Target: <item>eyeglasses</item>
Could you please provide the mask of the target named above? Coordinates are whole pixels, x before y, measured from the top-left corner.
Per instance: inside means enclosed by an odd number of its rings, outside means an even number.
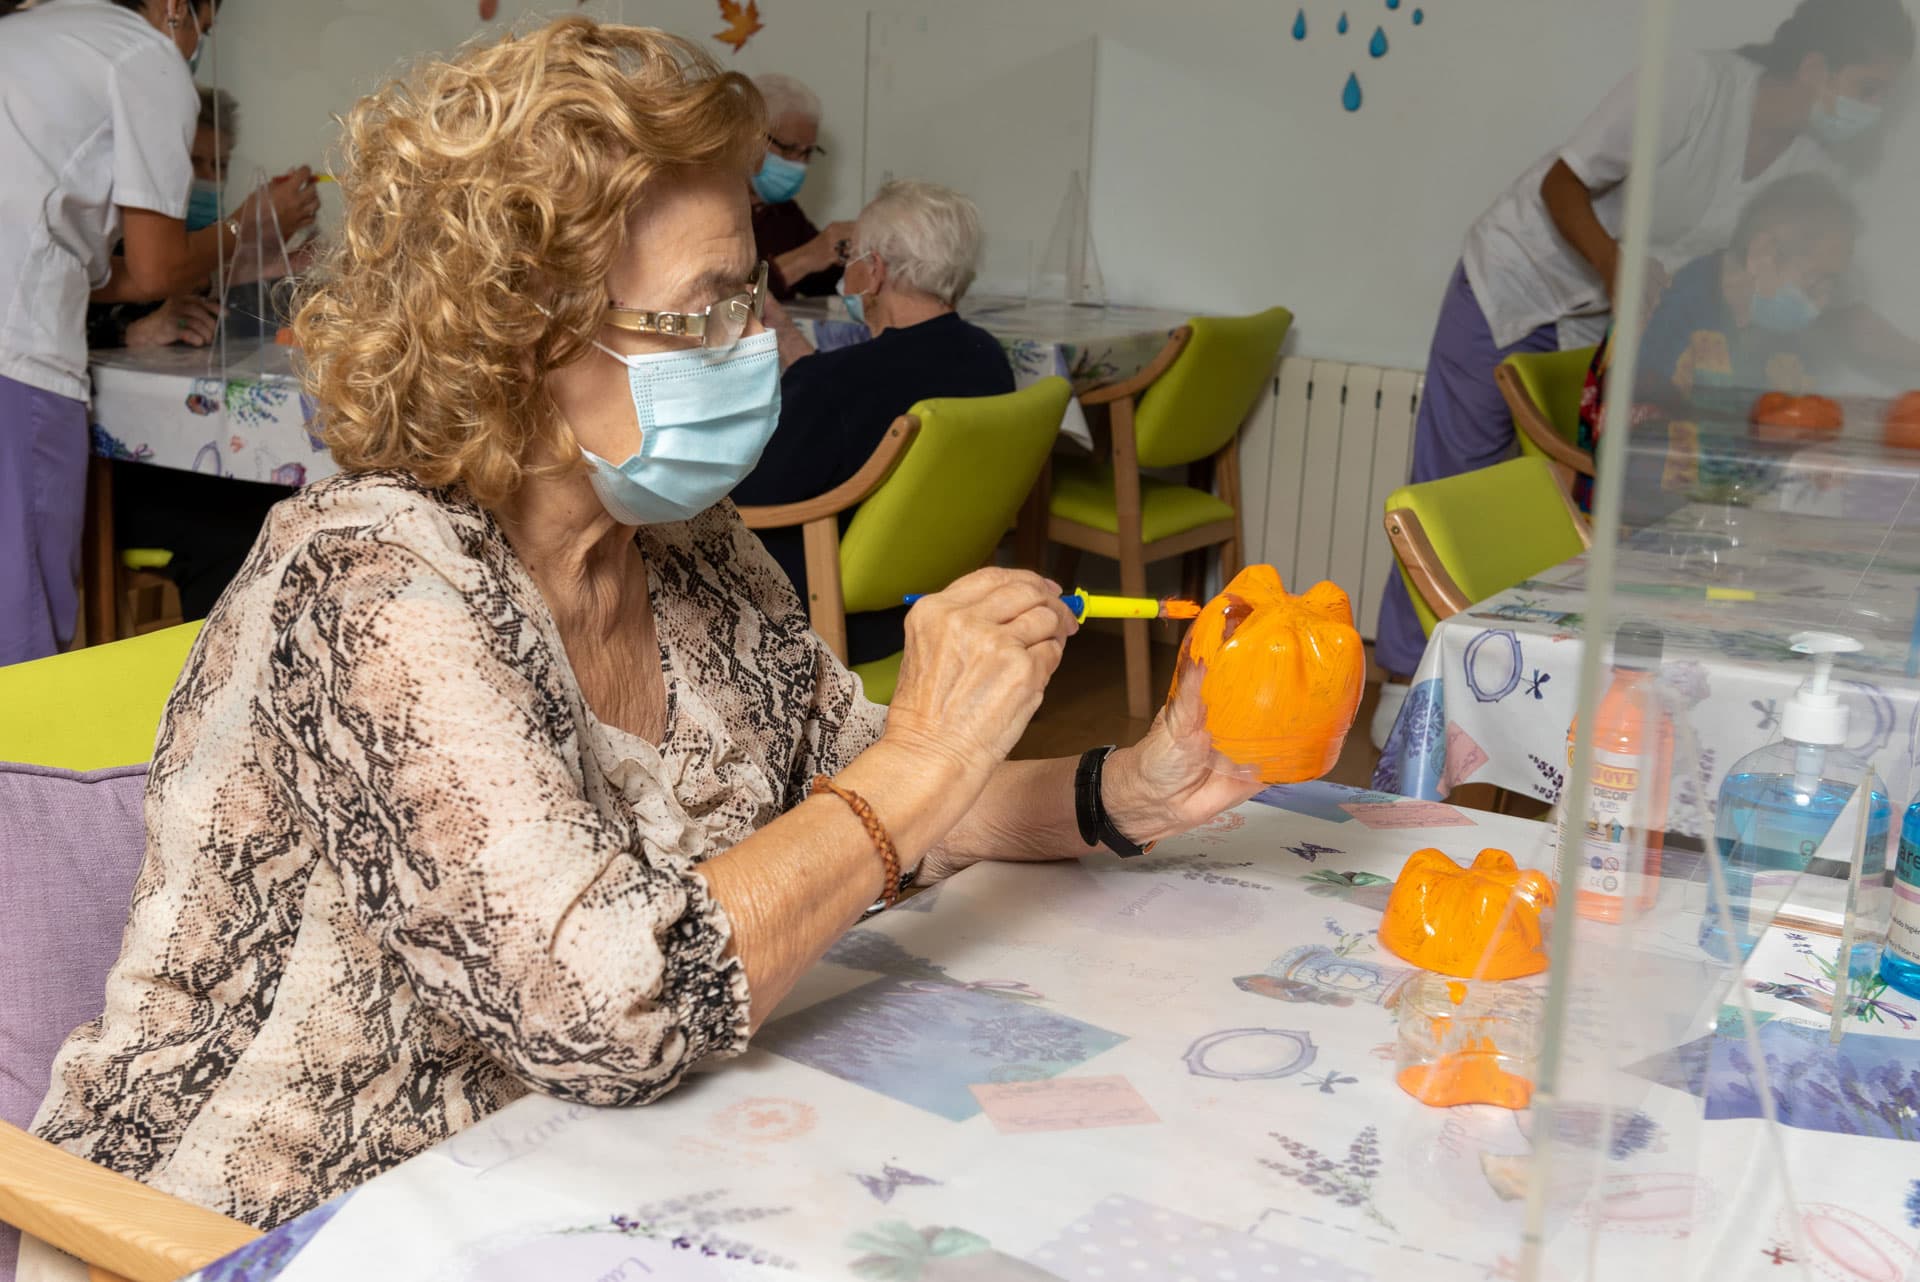
[[[761,319],[764,310],[768,265],[763,260],[757,264],[744,292],[721,299],[699,313],[643,310],[608,304],[604,324],[630,332],[699,338],[704,349],[722,352],[729,350],[737,343],[750,321]]]
[[[765,137],[777,153],[790,160],[805,163],[815,157],[829,154],[825,146],[817,144],[805,146],[785,141],[769,133]]]

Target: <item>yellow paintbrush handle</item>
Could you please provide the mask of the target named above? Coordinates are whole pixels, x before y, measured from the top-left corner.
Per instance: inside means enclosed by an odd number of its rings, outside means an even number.
[[[1157,619],[1161,616],[1162,603],[1157,599],[1092,594],[1079,587],[1073,591],[1084,602],[1079,617],[1083,619],[1095,618],[1114,619]]]

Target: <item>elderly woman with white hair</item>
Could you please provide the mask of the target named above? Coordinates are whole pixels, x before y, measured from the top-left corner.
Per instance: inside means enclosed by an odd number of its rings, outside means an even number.
[[[996,338],[957,316],[955,308],[974,278],[982,241],[979,212],[970,199],[946,187],[924,182],[897,181],[886,184],[859,215],[840,293],[873,333],[872,341],[818,354],[777,308],[770,311],[785,369],[779,425],[754,472],[733,492],[737,503],[758,505],[797,502],[822,494],[850,478],[878,445],[893,420],[923,398],[989,396],[1014,390],[1011,368]],[[855,663],[899,652],[902,645],[904,609],[849,618],[849,650]],[[798,527],[761,532],[766,546],[806,600],[804,549]]]
[[[776,299],[831,294],[840,278],[854,224],[842,221],[833,222],[824,230],[817,229],[795,200],[807,176],[811,160],[826,151],[817,141],[822,111],[819,98],[807,86],[790,76],[767,72],[753,79],[766,105],[768,123],[765,155],[751,179],[753,229],[759,255],[769,263],[769,288]]]

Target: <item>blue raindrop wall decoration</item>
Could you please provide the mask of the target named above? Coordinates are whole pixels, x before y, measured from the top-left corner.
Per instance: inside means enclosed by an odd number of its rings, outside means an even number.
[[[1340,93],[1341,106],[1348,113],[1359,111],[1363,103],[1363,94],[1357,71],[1350,70]],[[1367,53],[1372,60],[1383,60],[1393,44],[1383,24],[1376,24],[1366,42]],[[1401,0],[1381,0],[1386,10],[1396,14],[1406,14],[1412,26],[1423,26],[1425,19],[1425,8],[1406,4]],[[1294,42],[1306,43],[1310,27],[1305,0],[1298,0],[1295,15],[1289,27]],[[1335,35],[1344,37],[1353,26],[1350,12],[1343,9],[1333,21]],[[1325,21],[1325,10],[1317,21]]]

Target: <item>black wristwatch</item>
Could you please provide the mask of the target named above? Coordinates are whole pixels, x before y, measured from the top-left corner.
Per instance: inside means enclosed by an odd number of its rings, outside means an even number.
[[[1086,846],[1103,845],[1120,857],[1133,857],[1150,851],[1154,843],[1138,845],[1121,833],[1113,823],[1104,806],[1101,784],[1104,763],[1108,755],[1114,751],[1114,745],[1105,745],[1087,750],[1080,758],[1075,777],[1075,809],[1079,835]]]

